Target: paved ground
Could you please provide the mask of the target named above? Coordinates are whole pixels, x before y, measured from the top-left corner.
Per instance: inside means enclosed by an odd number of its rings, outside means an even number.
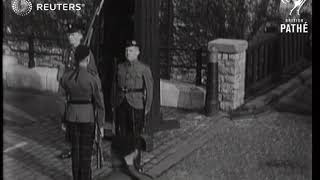
[[[175,180],[208,180],[212,179],[227,180],[304,180],[312,180],[312,77],[305,83],[268,106],[262,113],[254,115],[248,115],[232,120],[226,117],[222,120],[216,121],[216,126],[224,128],[213,128],[210,139],[200,148],[160,176],[164,179]]]
[[[4,94],[4,175],[5,179],[22,179],[26,180],[31,179],[71,179],[71,162],[68,160],[61,160],[56,157],[63,150],[67,148],[66,144],[63,142],[64,137],[59,125],[59,115],[62,111],[61,102],[58,97],[51,94],[41,93],[27,90],[25,91],[9,89],[5,89]],[[213,125],[212,118],[207,118],[194,112],[169,108],[161,108],[165,119],[179,119],[181,128],[170,131],[163,131],[155,134],[155,150],[149,153],[144,153],[143,158],[144,168],[146,172],[157,177],[160,173],[168,168],[181,158],[191,152],[193,148],[197,148],[203,144],[196,145],[188,151],[181,153],[181,149],[186,143],[194,141],[193,138],[198,138],[204,133]],[[94,177],[98,177],[106,175],[110,171],[109,154],[109,147],[110,143],[107,141],[103,141],[106,164],[103,169],[94,169],[93,173]],[[92,163],[92,167],[96,166],[95,156]],[[181,156],[176,156],[177,152]],[[177,157],[172,160],[172,156]]]
[[[159,132],[155,136],[155,148],[153,152],[144,154],[144,168],[147,173],[153,176],[171,180],[182,179],[287,179],[311,179],[312,145],[311,141],[312,135],[312,98],[312,78],[302,86],[273,104],[263,113],[231,121],[227,114],[220,113],[213,117],[209,118],[195,112],[186,111],[169,108],[162,108],[165,120],[176,118],[180,120],[181,128],[176,130]],[[29,91],[13,90],[5,89],[4,94],[4,144],[3,148],[4,154],[4,179],[12,180],[19,179],[29,180],[39,179],[43,180],[60,179],[71,179],[71,160],[60,160],[55,157],[66,148],[63,139],[63,134],[59,126],[59,114],[62,110],[59,105],[61,101],[55,96],[48,94]],[[110,171],[109,156],[109,142],[104,140],[104,151],[106,163],[103,169],[95,169],[95,157],[92,163],[94,177],[100,177],[105,175]],[[188,154],[192,155],[185,158]]]

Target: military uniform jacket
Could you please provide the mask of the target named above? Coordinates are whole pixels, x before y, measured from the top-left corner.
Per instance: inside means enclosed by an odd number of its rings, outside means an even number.
[[[62,62],[64,66],[63,67],[59,67],[58,72],[57,78],[59,82],[62,76],[65,71],[71,71],[75,69],[75,64],[74,55],[76,47],[70,47],[63,51],[63,57]],[[90,59],[94,61],[94,57],[91,51],[90,52]]]
[[[66,49],[63,53],[63,64],[64,64],[66,69],[74,69],[75,61],[74,59],[75,47],[70,47]]]
[[[121,89],[141,89],[145,86],[142,84],[145,84],[146,94],[146,111],[148,112],[150,111],[153,97],[153,80],[151,71],[149,67],[141,62],[137,60],[132,62],[126,61],[118,65],[116,80],[117,86],[118,91],[117,92],[115,106],[119,106],[125,98],[133,108],[139,109],[143,109],[143,98],[144,94],[140,92],[131,92],[125,93],[121,92]]]
[[[68,104],[66,110],[66,115],[65,120],[69,122],[76,122],[81,123],[94,122],[95,118],[95,112],[96,114],[96,118],[101,128],[104,123],[105,113],[104,107],[103,96],[101,88],[101,82],[97,73],[88,69],[83,67],[78,68],[70,71],[66,71],[63,75],[61,79],[60,84],[69,101],[72,100],[92,100],[93,104]]]

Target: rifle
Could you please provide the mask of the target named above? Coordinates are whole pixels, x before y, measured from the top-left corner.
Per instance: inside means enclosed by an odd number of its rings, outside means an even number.
[[[103,163],[104,159],[103,159],[102,142],[102,136],[100,130],[100,126],[97,120],[97,113],[95,113],[95,134],[94,145],[95,143],[97,154],[96,152],[97,164],[97,168],[101,168],[103,167]]]
[[[104,3],[104,0],[101,0],[100,4],[96,10],[91,21],[88,31],[84,40],[84,44],[87,46],[90,46],[90,44],[93,32],[93,26],[97,15],[98,17],[99,15]]]

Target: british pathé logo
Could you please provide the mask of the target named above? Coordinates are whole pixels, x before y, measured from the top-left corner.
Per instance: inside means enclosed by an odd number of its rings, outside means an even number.
[[[78,11],[82,10],[83,7],[85,7],[85,4],[77,3],[36,3],[35,6],[35,10],[38,11]],[[32,3],[29,1],[31,0],[12,0],[12,8],[13,10],[17,15],[24,16],[28,15],[31,12],[32,8]]]
[[[289,17],[285,19],[285,23],[282,23],[280,26],[280,32],[283,33],[308,33],[308,23],[304,21],[305,20],[301,18],[297,18],[293,17],[293,13],[295,9],[296,11],[296,15],[299,16],[300,16],[300,11],[303,5],[305,4],[306,0],[281,0],[281,2],[287,6],[294,4],[289,13]]]
[[[23,16],[28,15],[32,10],[32,3],[28,0],[13,0],[12,3],[12,8],[14,12],[18,15]]]
[[[289,15],[291,16],[294,10],[296,9],[297,15],[300,15],[300,10],[302,6],[303,6],[306,1],[307,0],[281,0],[281,2],[287,5],[292,4],[293,2],[294,6],[293,7],[290,11]]]

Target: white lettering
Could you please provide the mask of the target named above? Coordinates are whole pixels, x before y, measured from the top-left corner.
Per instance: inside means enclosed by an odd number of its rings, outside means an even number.
[[[66,11],[77,11],[81,10],[84,5],[79,3],[58,3],[54,4],[48,3],[37,3],[36,6],[36,10],[46,11],[50,10],[51,11],[61,10]]]
[[[43,4],[44,10],[47,11],[49,7],[49,4]]]
[[[58,7],[58,10],[61,10],[61,5],[63,4],[59,3],[55,5],[59,6]]]
[[[66,11],[68,10],[68,4],[63,4],[63,10]]]
[[[285,33],[308,33],[308,25],[305,21],[305,23],[301,24],[303,23],[297,24],[281,24],[280,27],[280,31],[282,34],[285,30]]]
[[[286,33],[291,33],[290,25],[288,24],[286,28]]]
[[[73,10],[74,12],[75,8],[75,4],[70,4],[69,6],[69,10]]]
[[[300,33],[302,32],[302,24],[297,24],[297,32]]]
[[[81,10],[81,4],[76,4],[76,9],[77,11]]]
[[[291,24],[291,30],[294,34],[295,30],[296,24]]]
[[[42,8],[43,4],[37,4],[36,9],[39,10],[44,10]]]
[[[308,24],[306,23],[304,23],[303,28],[303,33],[308,33]]]
[[[281,34],[286,27],[286,25],[285,24],[281,24],[280,30]]]
[[[55,4],[49,4],[50,8],[51,11],[55,11],[56,9],[56,8]]]

